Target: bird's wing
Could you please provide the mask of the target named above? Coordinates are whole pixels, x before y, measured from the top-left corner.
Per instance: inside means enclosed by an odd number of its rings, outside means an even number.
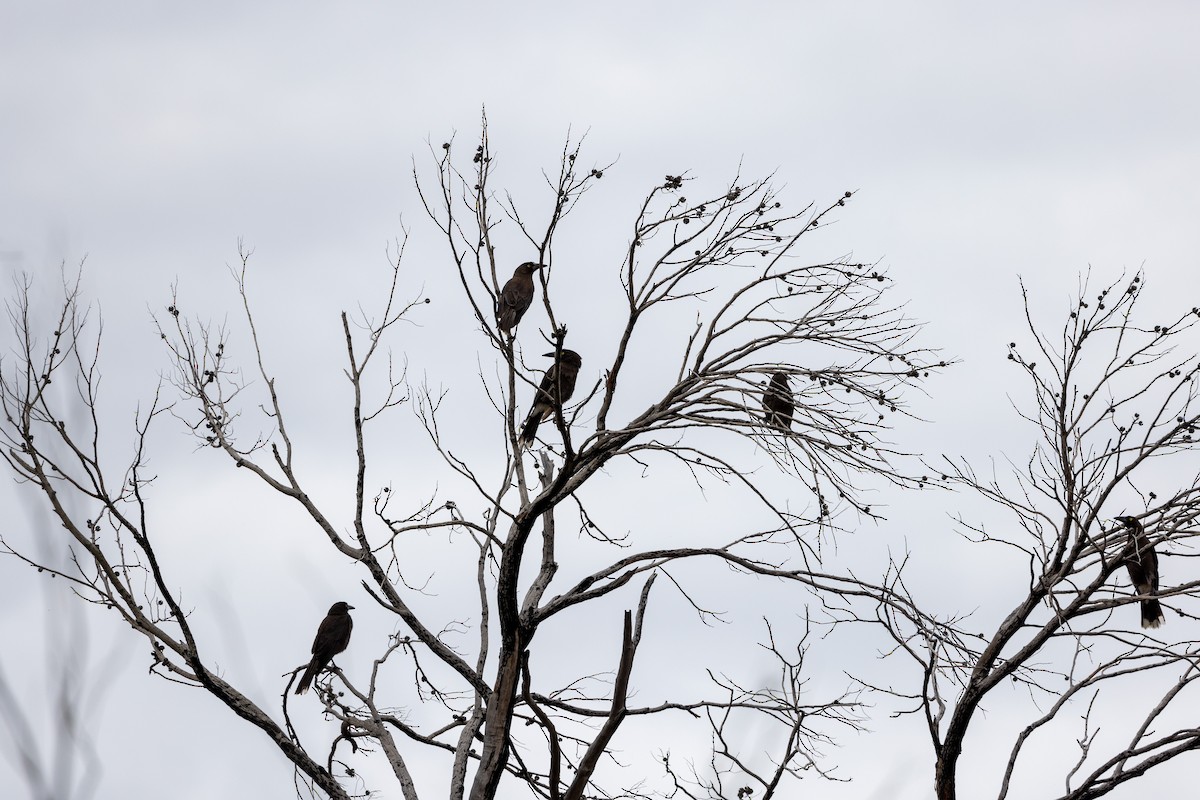
[[[353,621],[348,615],[328,615],[322,620],[312,646],[312,653],[328,654],[328,658],[344,649],[348,643]]]

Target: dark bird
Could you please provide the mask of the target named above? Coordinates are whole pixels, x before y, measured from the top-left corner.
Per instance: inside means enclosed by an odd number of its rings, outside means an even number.
[[[497,299],[496,308],[496,315],[499,328],[510,335],[532,303],[535,291],[533,273],[545,265],[526,261],[517,267],[512,277],[506,282]]]
[[[1130,541],[1122,559],[1128,571],[1131,582],[1138,594],[1149,597],[1140,601],[1141,623],[1142,628],[1158,628],[1166,621],[1159,601],[1155,596],[1159,587],[1159,576],[1157,555],[1139,520],[1132,516],[1119,516],[1115,518],[1129,531]]]
[[[767,425],[790,432],[794,409],[794,400],[790,390],[788,377],[785,372],[779,371],[772,374],[763,396],[764,421]]]
[[[312,657],[295,690],[295,694],[300,695],[306,692],[314,678],[325,669],[334,656],[344,651],[349,643],[353,625],[349,612],[354,607],[340,601],[331,606],[327,615],[320,624],[311,649]]]
[[[555,364],[546,371],[540,384],[531,409],[521,430],[520,441],[522,447],[529,447],[534,441],[540,423],[553,417],[556,407],[560,408],[573,394],[581,364],[581,357],[573,350],[563,349]],[[546,356],[553,357],[555,353],[547,353]]]

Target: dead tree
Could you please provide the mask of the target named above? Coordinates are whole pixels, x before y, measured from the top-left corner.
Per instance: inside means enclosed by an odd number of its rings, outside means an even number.
[[[420,343],[398,334],[398,322],[420,314],[423,298],[399,301],[407,275],[400,246],[376,317],[341,316],[349,427],[356,466],[348,516],[320,503],[297,458],[304,446],[259,339],[244,259],[235,274],[247,333],[236,347],[250,362],[234,362],[230,331],[191,319],[174,296],[159,321],[175,384],[136,415],[133,454],[123,467],[111,467],[96,440],[110,422],[96,414],[100,351],[73,286],[54,327],[37,324],[19,299],[12,312],[19,348],[2,373],[5,455],[12,469],[50,504],[77,556],[62,573],[84,598],[112,609],[153,646],[155,673],[204,689],[268,736],[294,765],[302,784],[336,798],[370,790],[353,761],[378,751],[406,800],[435,795],[490,800],[507,780],[551,800],[629,792],[655,794],[644,771],[628,782],[614,754],[619,731],[663,717],[693,718],[712,732],[711,772],[684,773],[668,752],[659,754],[661,791],[713,797],[776,796],[801,771],[826,771],[813,746],[858,726],[862,710],[854,692],[817,699],[801,693],[804,634],[778,639],[779,624],[803,620],[810,597],[881,606],[916,625],[937,626],[890,586],[822,569],[820,542],[855,520],[877,515],[858,492],[866,482],[915,487],[884,437],[889,412],[904,413],[902,393],[945,363],[913,342],[918,327],[885,300],[889,278],[869,263],[811,258],[800,246],[852,197],[850,192],[822,207],[787,208],[769,181],[740,178],[689,200],[690,175],[669,175],[651,186],[635,214],[621,259],[604,266],[596,253],[561,254],[557,238],[609,166],[582,167],[579,144],[568,142],[547,182],[548,211],[535,218],[495,189],[487,124],[468,164],[458,164],[452,142],[433,152],[432,177],[417,179],[423,207],[441,232],[452,272],[474,317],[480,364],[474,385],[453,385],[503,432],[492,460],[456,456],[456,427],[441,415],[442,394],[409,384],[392,367],[387,341],[398,340],[409,360],[420,357]],[[215,645],[197,638],[179,602],[181,580],[160,567],[147,508],[157,499],[147,469],[147,430],[169,410],[233,468],[255,476],[264,497],[300,507],[333,555],[354,563],[362,574],[359,611],[392,615],[400,632],[380,643],[355,635],[351,650],[376,653],[368,677],[326,672],[312,684],[336,730],[319,751],[300,742],[286,685],[279,713],[256,705],[212,668]],[[640,663],[677,670],[669,650],[645,635],[654,582],[671,586],[704,620],[715,616],[698,595],[704,563],[724,582],[789,586],[795,605],[768,622],[764,651],[778,669],[779,685],[763,687],[715,672],[707,694],[631,699]],[[740,492],[746,526],[713,543],[666,542],[652,530],[609,533],[603,520],[622,488],[609,473],[624,464],[646,472],[677,466],[699,487],[717,483]],[[410,398],[427,443],[405,442],[406,457],[428,458],[456,489],[423,500],[394,488],[372,459],[395,442],[376,443],[368,434]],[[576,341],[559,302],[582,263],[611,273],[622,306],[605,341]],[[568,348],[584,353],[575,393],[540,426],[540,445],[522,449],[519,428],[548,362],[524,363],[528,346],[559,356]],[[604,663],[571,661],[562,623],[607,600],[625,605],[621,632]],[[450,596],[477,598],[470,621],[438,614],[411,581],[417,535],[442,540],[455,558],[434,570]],[[512,335],[498,328],[495,302],[515,264],[496,260],[500,235],[538,269],[535,304]],[[789,376],[794,402],[792,431],[763,425],[761,407],[768,380],[779,373]],[[780,735],[769,753],[746,752],[735,732],[751,718],[766,720]],[[681,335],[646,339],[659,318],[685,309],[694,321]],[[444,785],[419,787],[410,764],[442,758]],[[70,383],[86,420],[78,427],[62,422],[73,396],[49,391],[51,382]],[[671,368],[633,379],[634,361],[644,347]],[[412,676],[404,698],[384,697],[385,676]],[[755,472],[791,476],[781,492]],[[91,510],[78,515],[61,499],[68,494]],[[584,560],[577,538],[594,548]],[[703,510],[687,523],[702,528]]]
[[[981,550],[998,547],[1019,554],[1018,560],[987,559],[994,569],[1025,562],[1027,575],[1011,569],[1010,602],[994,632],[949,641],[898,620],[891,628],[897,642],[915,661],[921,673],[921,705],[936,756],[936,796],[941,800],[957,798],[964,756],[976,776],[986,769],[996,798],[1031,795],[1013,787],[1031,753],[1072,745],[1077,752],[1062,763],[1057,787],[1038,784],[1039,796],[1078,800],[1099,797],[1155,767],[1200,747],[1194,712],[1200,646],[1195,619],[1200,579],[1190,561],[1200,510],[1200,461],[1197,457],[1197,308],[1188,309],[1173,319],[1142,320],[1136,312],[1143,285],[1140,274],[1093,292],[1084,281],[1062,327],[1051,335],[1026,304],[1027,342],[1010,342],[1007,359],[1024,380],[1025,392],[1013,398],[1032,435],[1033,450],[1011,461],[1007,475],[982,475],[964,460],[950,460],[942,467],[951,481],[990,500],[1007,513],[1001,523],[963,525]],[[967,746],[968,734],[983,737],[983,712],[992,703],[1013,709],[1013,686],[1032,701],[1024,710],[1026,723],[997,762]],[[1130,584],[1128,565],[1140,549],[1129,525],[1115,519],[1126,514],[1141,521],[1146,533],[1141,545],[1156,551],[1160,578],[1156,594],[1167,616],[1163,628],[1143,627],[1139,606],[1149,598]]]

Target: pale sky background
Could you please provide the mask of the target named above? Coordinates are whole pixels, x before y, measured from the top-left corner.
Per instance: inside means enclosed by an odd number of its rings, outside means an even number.
[[[60,264],[85,265],[86,294],[105,314],[105,405],[114,420],[111,445],[168,366],[149,317],[166,306],[176,283],[184,313],[241,324],[227,265],[236,262],[239,236],[254,250],[249,289],[259,306],[267,355],[305,443],[301,464],[332,499],[351,477],[337,312],[375,301],[386,277],[386,249],[405,225],[412,233],[402,296],[426,292],[434,302],[394,343],[409,354],[411,377],[455,389],[464,409],[480,409],[476,359],[493,357],[461,319],[448,259],[412,188],[412,163],[430,176],[428,148],[454,136],[460,153],[473,148],[481,107],[487,105],[500,184],[537,206],[541,168],[553,168],[567,130],[587,134],[586,161],[618,161],[572,219],[558,258],[575,249],[584,291],[560,299],[579,340],[601,351],[603,296],[591,292],[619,259],[639,200],[665,175],[686,172],[714,192],[734,175],[776,173],[790,204],[827,203],[849,188],[859,193],[805,252],[880,262],[895,282],[892,297],[926,325],[921,341],[962,362],[909,401],[927,425],[903,425],[892,438],[908,451],[963,454],[976,461],[1028,452],[1031,441],[1009,406],[1020,389],[1005,359],[1005,343],[1021,337],[1020,275],[1049,324],[1056,326],[1082,271],[1101,284],[1143,267],[1149,284],[1142,303],[1170,314],[1196,303],[1200,202],[1200,8],[1192,3],[634,3],[209,3],[186,8],[155,3],[19,3],[0,0],[0,270],[32,273],[51,300]],[[194,451],[180,424],[165,418],[157,432],[161,547],[221,666],[235,683],[272,709],[285,673],[305,658],[316,623],[333,599],[357,604],[355,643],[385,636],[392,623],[361,594],[356,573],[330,561],[327,544],[287,506],[247,500],[249,483],[210,453]],[[291,769],[269,741],[202,693],[148,677],[146,643],[88,609],[92,734],[103,766],[95,797],[291,797]],[[953,537],[952,511],[989,513],[967,498],[878,489],[889,521],[865,526],[841,545],[871,563],[890,548],[913,550],[923,597],[946,614],[978,609],[982,627],[1006,609],[1010,573]],[[807,797],[926,798],[934,761],[923,730],[879,707],[870,736],[847,736],[825,754],[850,784],[803,783]],[[46,695],[43,611],[61,620],[45,580],[11,558],[0,558],[0,666],[37,715]],[[453,483],[438,479],[407,410],[401,410],[374,474],[417,501]],[[660,586],[658,634],[677,652],[708,659],[714,652],[677,597]],[[874,663],[871,645],[828,642],[813,651],[814,693],[846,685],[842,671]],[[1193,786],[1194,759],[1185,759],[1112,796],[1121,799]],[[32,530],[37,518],[10,483],[0,486],[5,535]],[[994,786],[994,765],[969,738],[963,785]],[[621,601],[596,616],[596,638],[616,642]],[[339,663],[364,675],[373,651],[353,645]],[[704,514],[715,528],[735,514],[715,491]],[[674,743],[632,733],[618,745],[641,751]],[[526,260],[520,241],[501,237],[501,260]],[[731,614],[753,629],[758,613],[729,600]],[[681,481],[677,501],[693,507],[704,500]],[[14,785],[12,762],[0,758],[0,787]],[[648,661],[634,681],[652,687],[656,668]],[[594,671],[612,669],[611,648],[600,650]],[[989,723],[1004,727],[1006,709],[992,708]],[[671,518],[645,498],[639,512]],[[312,740],[328,731],[311,719]]]

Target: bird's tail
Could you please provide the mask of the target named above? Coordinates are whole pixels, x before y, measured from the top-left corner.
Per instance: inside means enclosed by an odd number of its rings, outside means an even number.
[[[294,694],[299,695],[305,694],[308,690],[319,669],[314,659],[307,667],[296,687]]]
[[[1159,600],[1155,598],[1146,600],[1142,600],[1140,604],[1141,618],[1141,624],[1143,628],[1148,628],[1152,629],[1160,627],[1166,621]]]
[[[535,408],[530,414],[522,427],[519,439],[519,444],[522,449],[527,449],[532,446],[535,440],[537,431],[542,420],[542,414]]]

